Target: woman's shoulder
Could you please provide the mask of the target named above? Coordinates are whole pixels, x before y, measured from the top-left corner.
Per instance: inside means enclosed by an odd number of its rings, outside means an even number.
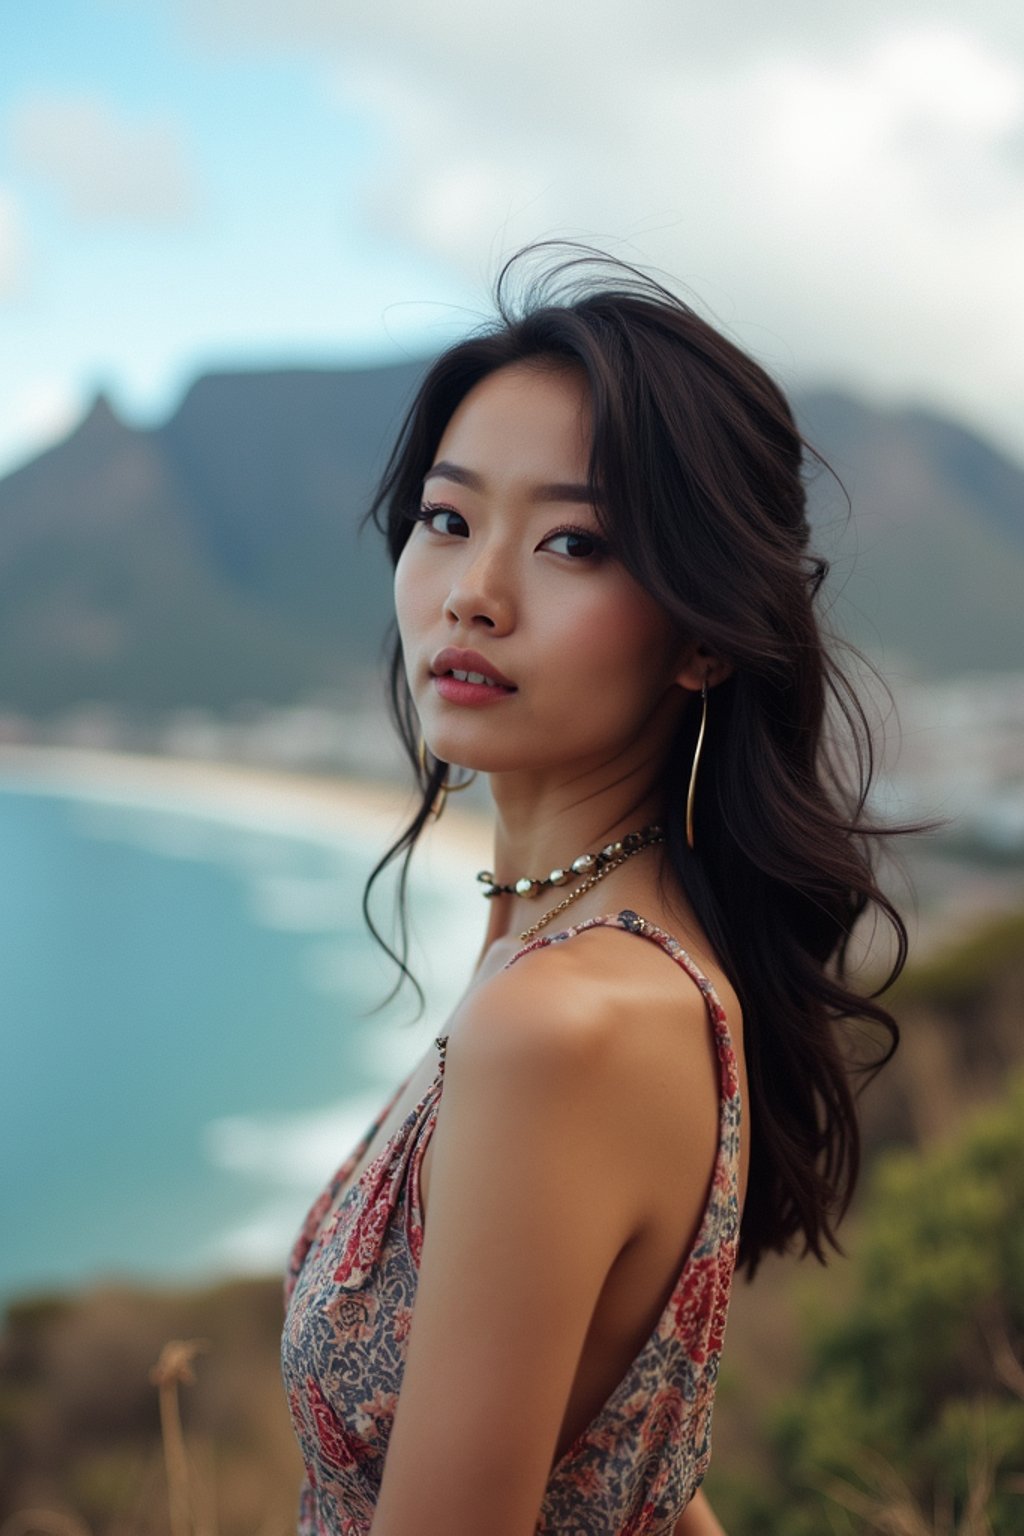
[[[589,1075],[640,1076],[668,1051],[705,1060],[709,1045],[706,998],[694,980],[659,944],[647,941],[617,924],[603,922],[568,931],[570,936],[517,953],[511,962],[472,989],[452,1020],[451,1040],[464,1060],[508,1066],[519,1064],[538,1072],[569,1073],[577,1082]]]
[[[708,1177],[718,1143],[724,1076],[708,998],[685,968],[657,942],[604,921],[572,932],[571,937],[528,950],[474,988],[451,1020],[445,1071],[449,1132],[461,1142],[463,1130],[481,1119],[491,1130],[502,1125],[522,1158],[526,1146],[568,1145],[588,1149],[581,1168],[580,1198],[598,1185],[614,1231],[661,1231],[665,1241],[677,1241],[680,1209],[694,1218],[706,1199]],[[677,1170],[666,1187],[665,1168]]]

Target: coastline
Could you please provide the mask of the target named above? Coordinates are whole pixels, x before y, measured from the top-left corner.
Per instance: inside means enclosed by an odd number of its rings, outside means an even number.
[[[311,1081],[307,1101],[292,1087],[278,1099],[278,1087],[206,1100],[192,1090],[176,1119],[170,1164],[189,1168],[215,1202],[231,1190],[230,1214],[213,1229],[199,1207],[182,1226],[193,1234],[172,1267],[159,1244],[146,1257],[143,1210],[136,1257],[96,1257],[85,1239],[65,1281],[21,1280],[22,1258],[11,1252],[0,1270],[0,1305],[7,1296],[58,1289],[74,1293],[112,1273],[144,1288],[157,1275],[187,1287],[274,1269],[324,1177],[365,1128],[395,1082],[427,1047],[433,1013],[443,1016],[458,968],[445,955],[487,915],[475,875],[491,858],[491,823],[485,811],[450,802],[442,819],[426,828],[411,871],[413,963],[431,1003],[415,1031],[397,1013],[365,1026],[348,1018],[346,998],[367,991],[367,961],[330,915],[342,903],[338,881],[361,881],[407,822],[415,803],[403,787],[233,763],[81,748],[1,744],[0,796],[35,798],[82,808],[87,834],[138,839],[140,849],[203,859],[231,871],[248,917],[294,955],[295,1007],[310,1006],[300,1037],[306,1050],[327,1048],[332,1070]],[[113,1084],[124,1070],[123,1102],[108,1094],[108,1113],[135,1105],[148,1056],[121,1043],[103,1080]],[[146,1030],[128,1029],[125,1039],[173,1028],[140,974],[130,1000],[150,1009]],[[64,891],[75,882],[50,852],[47,879],[54,883],[52,899],[40,886],[42,911],[61,911]],[[229,1037],[245,987],[225,983],[217,1004]],[[52,999],[33,993],[19,1012],[46,1033]],[[220,1082],[225,1066],[215,1050],[192,1039],[207,1079]],[[182,983],[172,963],[167,973],[174,995],[203,984],[203,966]],[[261,1083],[259,1061],[274,1061],[273,1038],[263,1036],[248,1078]],[[147,1092],[172,1096],[182,1088],[171,1061],[168,1087],[150,1082]],[[135,1159],[153,1173],[150,1143],[139,1131]],[[119,1018],[114,1002],[123,992],[108,979],[104,1017]],[[326,850],[323,860],[289,848],[293,841]],[[102,967],[98,935],[88,963]],[[166,1176],[164,1199],[176,1198],[174,1179]],[[91,1052],[103,1053],[106,1025]],[[359,1069],[351,1080],[345,1050]],[[347,1023],[333,1040],[334,1017]],[[126,969],[116,960],[110,976]]]
[[[395,784],[237,762],[107,749],[0,742],[0,789],[67,796],[74,799],[163,810],[345,848],[375,861],[401,832],[414,807],[412,792]],[[991,916],[1020,910],[1022,895],[1020,868],[961,861],[925,844],[908,850],[913,867],[896,866],[894,893],[909,925],[915,958],[926,958],[968,928],[982,925]],[[449,799],[442,818],[423,829],[412,868],[421,880],[472,889],[477,869],[490,866],[493,853],[493,823],[487,808],[466,805],[460,795]]]
[[[383,851],[401,830],[413,808],[412,794],[389,784],[244,764],[101,749],[4,743],[0,745],[0,790],[19,790],[180,811],[331,843],[369,844]],[[466,867],[478,868],[491,857],[491,822],[486,813],[449,801],[442,819],[425,829],[420,844],[426,859],[460,875]]]

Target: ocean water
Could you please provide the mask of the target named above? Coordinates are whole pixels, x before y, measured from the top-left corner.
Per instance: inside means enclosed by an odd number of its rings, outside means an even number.
[[[403,1076],[427,1050],[462,988],[482,925],[479,895],[463,869],[431,870],[429,884],[413,879],[411,898],[417,939],[409,960],[428,994],[428,1011],[417,1023],[411,989],[381,1013],[367,1013],[390,988],[395,969],[368,938],[359,908],[364,879],[384,846],[355,825],[349,838],[297,830],[271,816],[233,815],[173,799],[129,798],[0,780],[0,1300],[16,1293],[122,1277],[177,1284],[242,1271],[279,1271],[308,1205]]]

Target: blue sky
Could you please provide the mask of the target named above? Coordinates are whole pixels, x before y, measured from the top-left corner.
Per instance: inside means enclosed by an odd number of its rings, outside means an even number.
[[[15,270],[0,301],[2,350],[0,466],[53,421],[73,417],[96,386],[106,387],[129,414],[149,418],[166,410],[195,372],[208,364],[394,357],[434,346],[438,317],[431,308],[466,298],[462,283],[429,255],[365,229],[354,211],[354,189],[373,174],[385,147],[372,127],[321,88],[300,56],[209,53],[188,44],[165,4],[114,5],[88,0],[54,0],[45,8],[14,9],[5,20],[0,188],[16,202]],[[99,160],[116,156],[134,141],[150,187],[149,204],[129,187],[102,187]],[[62,138],[71,141],[98,141],[62,181],[51,168]],[[48,156],[47,128],[57,144]]]
[[[853,15],[831,16],[808,0],[783,0],[770,13],[750,0],[686,6],[674,0],[589,0],[586,29],[568,0],[521,0],[514,19],[469,0],[395,0],[379,14],[334,0],[49,0],[5,15],[0,100],[0,472],[72,424],[100,385],[131,420],[157,420],[203,367],[392,359],[431,350],[481,316],[500,257],[532,237],[573,234],[659,267],[791,385],[837,380],[878,399],[919,401],[958,414],[1024,458],[1024,383],[1018,357],[1024,328],[1024,22],[1005,0],[863,3]]]

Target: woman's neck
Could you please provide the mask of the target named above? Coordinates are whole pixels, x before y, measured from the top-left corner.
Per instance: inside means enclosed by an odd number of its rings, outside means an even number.
[[[524,787],[493,775],[491,785],[497,810],[492,873],[499,884],[514,884],[519,878],[544,879],[555,869],[566,869],[581,855],[598,853],[605,846],[659,821],[663,804],[661,795],[632,775],[616,783],[600,787],[572,784],[553,788],[545,795],[524,792]],[[580,880],[573,879],[561,886],[549,886],[533,897],[503,894],[488,899],[488,918],[484,952],[495,942],[518,934],[578,887]],[[614,869],[605,878],[617,883]]]

